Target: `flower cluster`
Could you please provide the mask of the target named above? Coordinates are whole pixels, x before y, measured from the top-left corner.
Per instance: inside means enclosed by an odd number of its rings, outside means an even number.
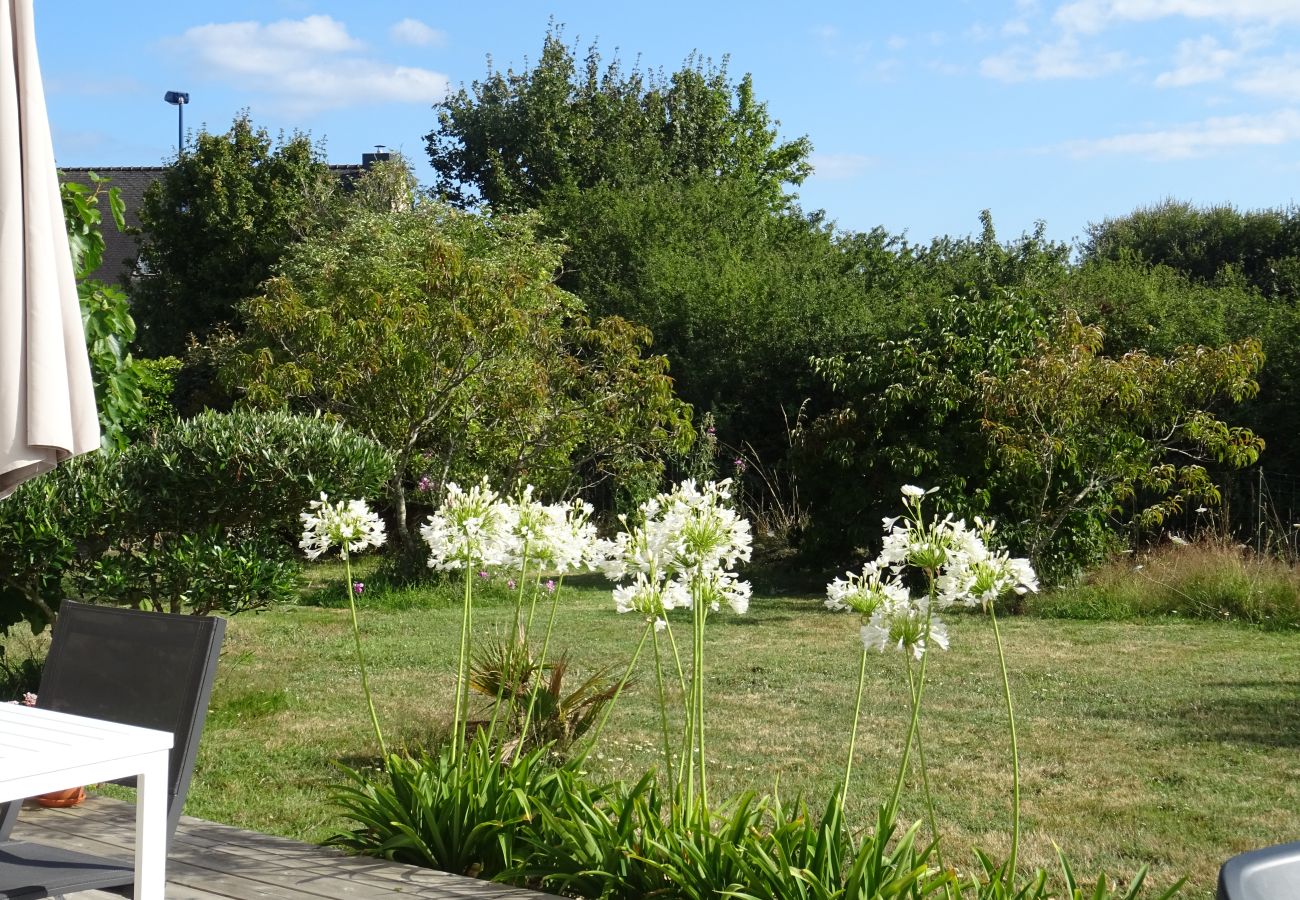
[[[545,505],[533,498],[533,486],[527,486],[513,499],[503,498],[484,481],[466,492],[453,482],[448,484],[446,498],[437,512],[429,517],[421,533],[430,550],[428,566],[445,570],[476,568],[482,577],[488,577],[491,569],[519,570],[530,564],[533,568],[564,574],[592,567],[597,543],[595,527],[590,521],[592,506],[580,501]]]
[[[428,567],[441,570],[496,567],[507,564],[514,554],[516,544],[515,525],[517,516],[511,506],[494,491],[485,480],[466,491],[453,482],[447,485],[446,497],[437,512],[430,516],[420,532],[430,550]]]
[[[976,518],[973,527],[951,516],[926,520],[922,511],[923,498],[932,492],[907,484],[902,489],[905,515],[884,519],[884,544],[878,559],[865,565],[861,574],[851,573],[828,584],[826,606],[833,610],[851,610],[863,616],[861,637],[866,648],[882,650],[891,647],[913,653],[919,660],[929,643],[948,649],[947,629],[934,613],[955,605],[984,606],[1012,591],[1020,593],[1038,590],[1037,578],[1028,560],[1010,557],[1005,551],[989,549],[995,526]],[[925,572],[930,593],[914,597],[903,583],[903,572],[910,566]]]
[[[384,524],[378,515],[370,510],[364,500],[354,500],[331,503],[326,494],[322,493],[319,500],[311,501],[309,510],[299,515],[305,529],[299,545],[309,559],[315,559],[333,547],[338,547],[341,552],[351,553],[360,552],[368,548],[381,546],[386,540]]]
[[[620,583],[613,592],[618,612],[636,611],[660,624],[669,609],[691,607],[697,601],[716,611],[725,602],[735,613],[747,612],[752,589],[731,570],[740,562],[750,558],[752,537],[749,523],[730,506],[730,481],[706,482],[702,487],[689,479],[670,492],[660,494],[640,506],[636,525],[621,517],[624,528],[613,541],[600,541],[601,568],[609,579]]]

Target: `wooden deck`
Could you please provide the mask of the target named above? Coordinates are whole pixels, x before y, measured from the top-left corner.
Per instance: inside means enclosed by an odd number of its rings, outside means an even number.
[[[548,900],[549,895],[426,869],[344,854],[334,850],[183,816],[169,852],[167,900],[376,900],[398,896],[434,900]],[[134,844],[134,804],[93,796],[81,807],[67,810],[23,809],[12,838],[32,840],[130,861]],[[115,894],[94,891],[68,895],[69,900],[121,900]]]

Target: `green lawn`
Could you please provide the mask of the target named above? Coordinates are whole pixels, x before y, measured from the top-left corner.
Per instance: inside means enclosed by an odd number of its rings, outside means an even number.
[[[1128,875],[1147,862],[1160,885],[1189,873],[1193,896],[1210,896],[1219,862],[1238,851],[1300,837],[1300,640],[1294,635],[1217,623],[1140,624],[1088,623],[1024,618],[1005,621],[1021,737],[1028,864],[1052,865],[1054,842],[1066,848],[1078,872]],[[340,778],[331,763],[363,764],[376,755],[355,666],[346,609],[303,606],[232,619],[188,811],[204,818],[317,841],[340,826],[328,795]],[[857,674],[856,620],[824,611],[816,598],[765,597],[742,619],[723,612],[709,622],[711,792],[714,797],[745,788],[809,794],[820,805],[842,769]],[[923,734],[948,858],[966,868],[973,844],[1000,855],[1007,850],[1009,782],[1005,722],[991,631],[985,618],[959,614],[950,619],[952,650],[933,658]],[[361,613],[371,678],[390,743],[416,744],[438,734],[448,713],[460,612],[451,603],[419,592],[370,600]],[[888,789],[905,731],[907,707],[900,655],[872,658],[851,805],[859,823]],[[638,621],[615,614],[605,589],[565,589],[555,644],[581,669],[627,662],[638,634]],[[636,689],[623,699],[590,766],[603,774],[632,777],[657,762],[653,676],[647,660]],[[487,635],[506,621],[510,606],[498,599],[481,605],[475,631]],[[919,796],[914,792],[903,814],[920,816]]]

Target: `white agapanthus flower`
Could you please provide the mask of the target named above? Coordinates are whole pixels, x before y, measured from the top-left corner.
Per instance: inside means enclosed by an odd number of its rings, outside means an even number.
[[[735,573],[718,570],[703,575],[693,576],[689,573],[681,573],[677,579],[688,591],[693,582],[702,599],[709,604],[711,610],[718,611],[724,602],[734,613],[743,614],[747,613],[752,593],[751,585],[747,582],[739,580]],[[689,592],[687,605],[690,605]]]
[[[911,653],[918,660],[923,657],[928,646],[932,644],[944,650],[948,649],[949,644],[946,626],[937,616],[929,613],[927,598],[922,597],[900,602],[883,602],[860,629],[860,635],[865,649],[883,652],[889,648]]]
[[[526,485],[516,498],[504,502],[509,509],[510,537],[507,543],[503,567],[516,570],[523,566],[525,559],[535,567],[540,559],[547,554],[545,529],[550,520],[548,507],[533,498],[533,485]]]
[[[428,564],[431,568],[445,570],[472,568],[490,569],[508,564],[517,555],[515,534],[516,512],[510,504],[500,499],[485,480],[467,492],[454,483],[447,484],[447,496],[441,506],[419,530],[430,550]]]
[[[908,515],[883,519],[885,534],[881,554],[858,575],[852,572],[827,584],[827,608],[834,610],[854,609],[868,618],[860,633],[865,647],[883,650],[895,646],[921,656],[928,641],[946,650],[948,642],[946,628],[932,613],[956,604],[982,607],[1013,591],[1021,594],[1038,590],[1038,579],[1029,561],[989,547],[995,536],[995,524],[975,517],[972,527],[950,515],[924,520],[921,500],[931,492],[908,484],[901,489]],[[906,566],[922,569],[932,578],[933,597],[911,598],[900,577]]]
[[[596,529],[589,519],[594,508],[588,503],[577,500],[569,503],[546,506],[547,517],[542,529],[542,545],[544,552],[539,558],[544,568],[563,574],[582,571],[591,567],[596,557]]]
[[[876,562],[867,562],[860,573],[846,572],[846,577],[835,579],[827,585],[826,607],[833,611],[852,611],[869,618],[881,604],[887,602],[904,602],[908,596],[908,590],[898,579],[897,573],[881,566]]]
[[[623,530],[612,540],[597,541],[593,546],[601,569],[608,579],[624,583],[615,589],[615,603],[620,612],[637,611],[657,618],[668,609],[691,606],[695,595],[715,610],[724,603],[739,614],[747,611],[751,595],[750,584],[739,579],[731,569],[751,556],[752,540],[751,525],[730,506],[730,481],[708,482],[701,486],[688,479],[671,492],[662,493],[640,505],[636,525],[622,515]]]
[[[326,493],[322,492],[319,500],[311,501],[308,510],[300,514],[304,530],[299,545],[309,559],[315,559],[334,547],[354,553],[381,546],[386,540],[384,523],[377,513],[372,512],[364,500],[353,500],[331,503]]]

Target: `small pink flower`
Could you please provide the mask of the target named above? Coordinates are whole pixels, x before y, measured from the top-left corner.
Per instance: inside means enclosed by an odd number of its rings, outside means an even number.
[[[488,579],[490,576],[488,571],[484,570],[480,570],[478,573],[478,577],[482,579]]]
[[[548,593],[552,593],[555,591],[556,587],[554,580],[548,579],[545,585],[545,587]]]
[[[513,589],[517,586],[515,580],[512,578],[507,580],[507,585],[508,589]]]
[[[23,697],[22,701],[22,705],[30,707],[34,707],[37,702],[37,694],[30,692],[26,692]]]
[[[357,581],[352,586],[353,592],[356,596],[360,596],[364,593],[365,586],[363,582]]]
[[[417,492],[426,493],[432,490],[432,482],[428,475],[426,475],[421,477],[416,486]]]

